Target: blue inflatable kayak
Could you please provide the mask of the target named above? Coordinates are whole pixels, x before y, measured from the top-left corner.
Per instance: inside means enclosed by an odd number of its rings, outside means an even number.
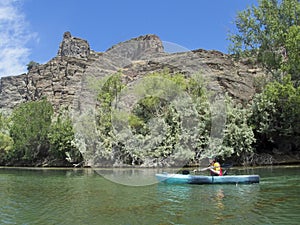
[[[236,175],[214,176],[207,176],[186,174],[176,174],[163,173],[159,174],[155,174],[158,181],[172,184],[246,184],[259,183],[260,178],[259,175]]]

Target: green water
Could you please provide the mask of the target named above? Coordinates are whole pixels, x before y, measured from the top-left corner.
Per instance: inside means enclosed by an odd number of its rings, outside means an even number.
[[[81,224],[115,224],[147,224],[151,225],[160,224],[184,224],[188,225],[199,224],[300,224],[300,167],[273,167],[248,170],[232,170],[231,173],[240,174],[258,174],[262,177],[260,184],[244,185],[168,185],[155,183],[151,185],[141,186],[132,186],[122,185],[111,181],[101,176],[92,169],[16,169],[0,168],[0,225],[8,224],[27,225],[35,224],[48,225],[68,224],[72,225]],[[156,171],[144,170],[135,170],[135,178],[148,179],[153,179],[146,176]]]

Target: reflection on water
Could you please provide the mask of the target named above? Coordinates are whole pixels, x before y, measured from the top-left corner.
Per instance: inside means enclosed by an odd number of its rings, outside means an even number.
[[[155,176],[156,173],[168,172],[169,173],[177,173],[179,169],[177,168],[164,169],[160,168],[106,168],[94,168],[95,171],[106,179],[110,181],[114,182],[118,184],[133,186],[143,186],[156,184],[158,182]]]
[[[144,186],[131,186],[121,185],[103,177],[91,169],[50,169],[46,170],[36,169],[0,169],[0,225],[15,224],[64,224],[68,225],[91,224],[183,224],[191,225],[196,224],[298,224],[300,220],[299,214],[300,202],[299,198],[300,182],[299,174],[300,167],[288,168],[256,169],[250,172],[261,175],[261,184],[245,185],[170,185],[162,183]],[[142,180],[151,175],[153,170],[108,170],[101,171],[110,175],[115,173],[117,178],[126,175]],[[242,173],[242,169],[231,173]]]
[[[236,223],[240,224],[243,220],[243,224],[247,224],[247,220],[249,223],[249,216],[252,217],[251,213],[249,213],[255,206],[260,189],[258,184],[251,185],[178,185],[158,184],[158,192],[160,197],[160,201],[164,203],[162,208],[164,212],[166,212],[164,216],[169,219],[170,224],[232,224]]]
[[[161,201],[176,202],[181,202],[190,198],[192,193],[192,186],[190,185],[170,185],[163,183],[159,183],[157,186],[157,192]]]
[[[95,171],[102,176],[107,179],[118,184],[133,186],[142,186],[151,185],[157,183],[155,176],[156,173],[160,173],[163,171],[160,169],[143,169],[125,168],[121,168],[101,169],[95,168]]]
[[[220,210],[224,210],[223,197],[224,199],[224,193],[222,189],[218,190],[216,193],[216,197],[215,199],[216,205],[219,211]]]

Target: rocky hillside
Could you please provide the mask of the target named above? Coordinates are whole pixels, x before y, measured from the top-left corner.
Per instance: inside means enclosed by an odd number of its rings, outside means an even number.
[[[242,102],[246,102],[251,99],[255,91],[253,79],[255,76],[263,74],[262,70],[255,66],[242,61],[238,62],[234,61],[232,57],[217,51],[196,50],[178,53],[165,53],[162,41],[155,35],[147,35],[138,37],[118,44],[110,48],[104,52],[96,52],[90,49],[89,43],[85,40],[72,36],[69,32],[65,32],[56,56],[45,64],[35,66],[27,73],[15,76],[3,77],[0,81],[0,109],[7,111],[13,108],[20,103],[45,97],[58,109],[62,106],[69,107],[80,107],[80,98],[78,98],[78,93],[84,92],[82,84],[88,76],[104,77],[120,71],[125,75],[124,78],[129,83],[140,78],[149,73],[161,71],[167,68],[172,73],[181,72],[187,76],[191,76],[197,72],[202,74],[205,79],[209,80],[208,85],[208,89],[220,92],[226,91],[233,97]]]

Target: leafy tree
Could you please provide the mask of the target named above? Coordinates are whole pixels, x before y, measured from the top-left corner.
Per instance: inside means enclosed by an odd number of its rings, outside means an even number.
[[[131,89],[130,84],[128,89],[123,89],[125,85],[121,81],[121,74],[114,75],[106,80],[101,86],[98,97],[98,113],[97,120],[99,140],[98,144],[103,151],[94,153],[100,157],[113,158],[127,164],[140,164],[149,159],[157,159],[170,156],[173,152],[179,140],[181,125],[182,122],[178,115],[178,111],[174,105],[170,104],[177,97],[179,92],[184,92],[187,86],[188,81],[182,74],[175,74],[171,75],[166,71],[159,73],[155,73],[147,76],[139,83],[133,85],[133,89]],[[116,107],[119,100],[124,101],[123,97],[127,98],[127,91],[139,98],[133,107],[130,113],[121,112]],[[121,127],[126,128],[121,131],[112,132],[112,115],[114,115],[114,125],[116,129],[119,123]],[[174,157],[179,157],[182,152],[178,151]],[[189,135],[185,135],[187,140],[193,138]],[[122,89],[122,96],[119,95]],[[125,127],[129,125],[128,129]],[[133,99],[128,101],[134,101]]]
[[[13,141],[9,134],[9,123],[8,118],[1,114],[0,112],[0,162],[1,164],[4,163],[11,153],[11,151],[13,147]]]
[[[14,149],[13,156],[15,160],[24,160],[28,162],[33,162],[40,158],[47,156],[49,147],[48,133],[50,128],[53,111],[52,105],[47,100],[43,99],[44,100],[35,101],[31,102],[21,103],[18,107],[14,109],[12,116],[11,136],[14,142]]]
[[[251,110],[248,109],[239,104],[235,105],[231,98],[227,97],[226,112],[226,116],[227,118],[226,123],[226,127],[224,131],[224,141],[222,145],[226,147],[227,153],[226,151],[221,155],[229,156],[233,154],[238,156],[247,154],[253,152],[253,144],[255,143],[255,139],[254,134],[252,128],[249,124],[248,120],[251,114]]]
[[[286,50],[289,54],[288,55],[288,60],[285,61],[282,66],[283,70],[288,72],[293,75],[292,76],[292,77],[295,83],[296,81],[296,86],[300,86],[300,27],[299,23],[298,26],[291,26],[288,31],[286,35]]]
[[[55,118],[52,122],[48,135],[49,140],[50,144],[50,148],[49,153],[52,158],[62,160],[66,160],[73,163],[77,162],[82,161],[82,158],[80,153],[75,144],[75,133],[74,131],[72,122],[67,112],[60,112]]]
[[[7,164],[9,158],[11,157],[13,145],[13,141],[11,137],[2,133],[0,133],[0,165],[4,165]]]
[[[292,79],[295,80],[299,79],[300,72],[299,68],[300,60],[299,62],[300,49],[299,42],[300,34],[299,30],[300,22],[300,5],[299,0],[258,0],[259,3],[257,7],[253,5],[245,10],[238,13],[235,22],[237,29],[237,34],[229,34],[229,39],[233,42],[229,50],[238,56],[248,56],[253,57],[272,73],[274,76],[284,72],[292,74]]]
[[[251,123],[254,129],[255,134],[258,140],[259,149],[263,149],[267,150],[271,148],[280,146],[284,142],[288,142],[296,146],[300,146],[300,121],[299,117],[300,113],[300,87],[295,88],[289,76],[284,78],[283,82],[273,82],[268,84],[263,92],[256,95],[253,101],[252,110]]]
[[[99,128],[101,128],[101,132],[103,132],[103,134],[108,134],[111,130],[111,111],[113,106],[113,102],[118,100],[118,96],[120,92],[124,86],[122,83],[121,77],[121,73],[116,73],[109,77],[101,87],[99,91],[98,98],[97,97],[99,108],[99,114],[97,119],[97,123],[100,124]]]
[[[251,128],[248,124],[249,111],[233,104],[232,100],[228,97],[226,108],[227,112],[226,124],[219,127],[225,135],[221,138],[213,139],[212,128],[219,119],[212,111],[220,110],[216,104],[214,109],[209,101],[209,93],[206,89],[204,80],[199,74],[189,78],[181,74],[171,74],[167,71],[159,73],[149,74],[139,83],[128,85],[128,91],[121,82],[120,78],[112,77],[103,85],[98,97],[98,117],[97,128],[98,142],[93,144],[89,154],[94,161],[100,165],[106,160],[114,163],[114,160],[121,164],[139,165],[143,164],[150,165],[157,163],[157,165],[183,165],[192,160],[196,161],[210,154],[226,157],[233,154],[242,155],[252,151],[252,145],[255,139]],[[119,109],[119,104],[115,105],[116,101],[128,104],[134,103],[128,111]],[[212,118],[214,115],[214,123]],[[225,116],[226,112],[221,117]]]

